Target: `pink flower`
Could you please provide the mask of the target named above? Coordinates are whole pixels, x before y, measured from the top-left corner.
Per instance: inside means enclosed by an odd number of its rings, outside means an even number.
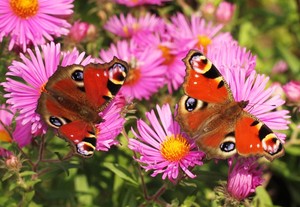
[[[86,36],[90,26],[91,25],[86,22],[84,22],[76,21],[71,28],[69,34],[70,39],[75,42],[81,42]]]
[[[91,57],[84,58],[84,53],[79,54],[79,52],[75,49],[70,52],[62,52],[60,48],[60,44],[56,44],[52,43],[46,45],[42,45],[40,51],[39,47],[35,47],[35,51],[28,49],[26,54],[20,54],[21,61],[13,61],[11,66],[9,66],[9,70],[6,75],[7,75],[6,82],[2,83],[2,85],[7,93],[3,96],[7,99],[7,104],[11,104],[13,110],[19,110],[19,115],[16,120],[21,122],[22,125],[31,128],[31,134],[38,135],[46,132],[45,124],[42,121],[40,115],[35,112],[36,110],[41,89],[48,80],[50,76],[54,73],[59,65],[65,66],[73,64],[80,64],[85,65],[92,61]],[[21,82],[9,76],[21,78],[25,82]]]
[[[232,36],[228,33],[221,33],[220,31],[224,25],[219,24],[217,25],[213,25],[212,22],[207,22],[199,16],[193,15],[192,14],[191,19],[187,19],[183,14],[179,13],[171,18],[171,22],[168,26],[169,33],[174,40],[174,49],[179,53],[183,53],[182,56],[183,58],[187,52],[191,49],[199,49],[202,53],[206,54],[210,46],[215,45],[220,45],[225,42],[229,42],[232,41]]]
[[[146,4],[153,5],[162,5],[162,3],[170,1],[171,0],[133,0],[135,1],[131,0],[115,0],[116,3],[123,4],[129,7],[131,7],[143,5],[148,5]]]
[[[169,93],[171,93],[179,88],[183,82],[185,74],[185,67],[182,59],[184,58],[180,55],[174,53],[173,47],[173,43],[170,39],[167,33],[162,34],[156,33],[151,33],[149,34],[140,34],[135,36],[134,39],[139,46],[140,51],[145,49],[143,48],[152,48],[153,52],[159,54],[164,60],[162,64],[167,68],[165,73],[167,88],[168,86]]]
[[[59,37],[63,35],[67,35],[70,24],[64,19],[62,17],[70,15],[73,13],[73,0],[57,0],[54,5],[52,1],[38,0],[27,1],[21,0],[2,0],[0,3],[0,42],[4,36],[10,36],[9,51],[16,45],[21,47],[24,53],[29,44],[37,45],[44,44],[46,40],[52,41],[54,37]]]
[[[20,147],[24,147],[26,145],[30,143],[32,135],[31,134],[30,127],[27,126],[23,127],[20,121],[17,121],[16,125],[13,129],[13,119],[16,114],[15,115],[15,110],[14,110],[9,106],[5,106],[3,103],[0,107],[0,140],[4,142],[16,142]],[[0,148],[0,155],[7,157],[7,156],[11,154],[10,152],[2,148]]]
[[[230,22],[234,14],[235,10],[235,5],[231,3],[224,1],[220,3],[216,11],[216,18],[218,22],[222,23],[226,23]]]
[[[282,60],[278,60],[280,61],[276,62],[272,69],[272,73],[276,74],[281,73],[283,73],[288,70],[288,66],[286,62]]]
[[[201,6],[201,11],[204,17],[208,18],[208,19],[212,17],[215,12],[216,8],[214,4],[211,2],[204,2]]]
[[[140,154],[140,157],[136,159],[146,171],[153,170],[152,177],[161,174],[163,179],[167,178],[172,181],[176,180],[182,171],[189,177],[193,178],[196,176],[189,170],[197,165],[203,165],[202,160],[204,157],[204,153],[197,150],[197,147],[194,141],[189,139],[181,130],[179,124],[175,121],[171,112],[170,106],[166,104],[161,107],[157,106],[157,116],[153,110],[145,114],[150,124],[148,125],[142,120],[137,120],[137,128],[138,132],[132,129],[133,134],[138,139],[129,139],[129,143],[128,145],[130,149]]]
[[[300,81],[291,81],[289,82],[283,86],[283,89],[289,101],[290,100],[292,102],[300,102]]]
[[[162,20],[154,15],[149,13],[146,13],[146,15],[136,18],[129,13],[126,17],[124,14],[120,14],[120,15],[119,19],[116,15],[111,17],[108,21],[104,26],[105,29],[118,36],[127,38],[131,37],[140,33],[147,33],[156,31],[161,30],[164,28],[164,24]]]
[[[136,43],[132,40],[128,42],[126,41],[119,41],[115,46],[113,43],[107,51],[101,50],[99,54],[101,62],[107,62],[113,59],[114,55],[115,56],[125,61],[130,65],[129,74],[124,84],[121,89],[122,94],[126,96],[131,98],[144,99],[148,99],[162,87],[165,83],[165,78],[166,67],[162,64],[164,60],[161,54],[157,53],[151,48],[146,48],[145,47],[143,51],[139,51]]]
[[[235,164],[232,163],[232,159],[229,163],[229,173],[227,184],[227,190],[230,195],[231,196],[239,201],[241,201],[248,197],[250,195],[255,192],[256,187],[260,186],[263,182],[262,173],[263,175],[262,170],[259,166],[257,162],[256,158],[252,157],[248,158],[236,158],[235,163]]]
[[[105,121],[98,124],[96,126],[99,132],[97,135],[97,142],[96,149],[99,150],[104,151],[108,151],[112,145],[115,145],[119,143],[116,139],[116,138],[120,133],[123,129],[123,126],[126,120],[125,119],[122,115],[122,111],[124,107],[128,104],[125,98],[122,94],[118,93],[118,94],[106,108],[101,112],[99,114]]]

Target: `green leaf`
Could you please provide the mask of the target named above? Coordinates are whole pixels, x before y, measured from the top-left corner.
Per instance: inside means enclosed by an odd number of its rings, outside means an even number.
[[[299,145],[292,145],[290,146],[285,149],[286,151],[286,153],[296,156],[300,156],[300,154]]]
[[[260,186],[256,188],[256,195],[253,200],[253,204],[254,203],[256,204],[252,206],[263,207],[269,207],[273,206],[272,201],[268,193],[264,187]]]
[[[23,171],[25,172],[21,172],[19,175],[22,177],[31,176],[36,174],[36,172],[32,171]]]
[[[138,185],[137,181],[135,180],[134,179],[131,175],[131,174],[127,169],[123,167],[118,164],[110,163],[103,163],[103,166],[107,168],[113,172],[118,176],[123,179],[135,185]]]
[[[2,178],[2,181],[4,181],[8,179],[14,175],[12,172],[9,171],[5,172],[5,173]]]
[[[35,191],[29,191],[31,192],[27,192],[23,194],[23,198],[21,202],[18,204],[21,206],[29,206],[29,205],[31,202],[35,194]]]
[[[93,198],[92,194],[90,193],[90,189],[91,187],[89,185],[86,177],[82,175],[80,175],[75,177],[75,188],[77,192],[81,192],[77,194],[78,199],[80,203],[80,204],[84,204],[86,206],[90,206],[92,204]]]

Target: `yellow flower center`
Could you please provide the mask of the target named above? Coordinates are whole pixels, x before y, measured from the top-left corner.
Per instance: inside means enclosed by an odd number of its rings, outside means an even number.
[[[180,160],[188,154],[190,150],[190,145],[188,141],[183,137],[180,135],[173,135],[168,137],[167,137],[165,141],[161,144],[161,148],[160,151],[162,155],[166,160],[171,161],[178,161]]]
[[[158,46],[161,51],[162,51],[162,55],[164,58],[165,59],[164,64],[169,65],[174,61],[174,54],[173,56],[170,52],[170,48],[167,47],[162,45],[160,45]]]
[[[128,26],[124,25],[126,26],[123,26],[123,32],[124,32],[126,37],[129,37],[129,31]]]
[[[207,53],[207,49],[208,45],[209,45],[213,42],[212,41],[209,37],[200,35],[198,37],[198,42],[197,46],[200,48],[202,45],[203,49],[203,53],[205,54]]]
[[[6,142],[11,142],[12,140],[10,135],[6,130],[2,129],[1,131],[0,129],[0,140]]]
[[[10,5],[12,9],[13,12],[18,16],[25,19],[29,18],[35,15],[36,15],[37,12],[39,8],[38,0],[10,0]]]
[[[135,84],[140,78],[141,74],[140,69],[136,68],[130,68],[129,72],[128,73],[128,78],[127,76],[126,80],[124,84],[126,85],[130,85],[131,86]]]

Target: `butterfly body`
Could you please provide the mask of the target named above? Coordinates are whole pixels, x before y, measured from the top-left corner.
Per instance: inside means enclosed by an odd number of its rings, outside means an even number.
[[[197,145],[205,152],[208,158],[226,159],[238,153],[243,156],[264,156],[268,159],[271,160],[282,155],[284,151],[281,143],[277,136],[262,122],[256,117],[249,113],[245,109],[249,102],[248,100],[242,101],[235,101],[229,86],[215,66],[204,56],[199,51],[191,50],[184,60],[187,68],[186,70],[187,74],[185,78],[185,82],[183,86],[185,94],[182,97],[179,102],[178,114],[176,118],[179,122],[185,132],[191,137],[196,140]]]
[[[86,66],[77,65],[73,65],[65,67],[59,67],[53,75],[49,79],[42,92],[38,102],[37,112],[41,115],[45,123],[52,127],[57,129],[60,137],[64,138],[75,146],[77,154],[87,157],[91,156],[96,146],[96,137],[97,131],[95,125],[104,121],[99,114],[107,105],[117,93],[124,82],[126,78],[128,70],[127,63],[116,58],[114,58],[111,62],[103,64],[90,64]]]

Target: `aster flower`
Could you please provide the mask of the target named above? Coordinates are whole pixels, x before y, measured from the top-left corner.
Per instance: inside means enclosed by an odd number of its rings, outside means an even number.
[[[118,36],[122,37],[129,38],[140,33],[147,33],[156,31],[161,30],[164,28],[164,21],[154,15],[149,13],[147,13],[143,16],[136,18],[129,13],[126,17],[123,13],[121,13],[119,18],[115,15],[109,18],[107,22],[104,26],[105,29]]]
[[[192,15],[190,20],[186,18],[183,14],[179,13],[171,18],[171,24],[168,25],[168,31],[174,40],[174,50],[178,50],[176,52],[185,54],[191,49],[197,49],[201,51],[206,54],[209,49],[209,46],[214,45],[220,45],[224,42],[228,42],[232,41],[232,36],[228,33],[221,33],[220,31],[224,25],[219,24],[217,25],[213,25],[212,22],[207,22],[199,16]]]
[[[90,28],[93,27],[93,26],[86,22],[78,21],[76,21],[72,26],[68,35],[69,38],[73,41],[78,43],[82,41],[87,35]]]
[[[217,21],[222,23],[226,23],[230,22],[234,14],[235,10],[235,4],[229,3],[231,2],[222,1],[218,6],[217,10],[216,11],[216,17]]]
[[[44,44],[46,40],[52,41],[54,37],[59,37],[62,35],[67,35],[70,24],[64,19],[62,17],[72,14],[73,0],[57,0],[54,5],[52,1],[38,0],[27,1],[23,0],[4,0],[0,2],[0,42],[6,36],[10,36],[9,51],[16,45],[20,46],[25,53],[27,45],[31,44],[36,45]]]
[[[278,60],[280,61],[276,62],[272,69],[272,73],[277,74],[283,73],[287,71],[288,69],[288,65],[285,61],[281,60]]]
[[[167,178],[171,181],[177,179],[182,171],[189,177],[194,178],[195,176],[189,169],[197,165],[203,165],[202,160],[204,157],[204,153],[197,150],[197,147],[194,141],[189,139],[181,130],[179,124],[175,121],[171,112],[170,106],[167,104],[161,107],[157,106],[156,108],[158,115],[155,114],[154,110],[145,114],[150,123],[150,127],[142,120],[137,121],[137,132],[132,129],[133,134],[138,139],[129,139],[129,148],[134,151],[139,153],[140,157],[136,159],[146,171],[153,170],[152,177],[161,174],[163,179]]]
[[[229,161],[229,169],[227,185],[227,191],[229,195],[238,201],[241,201],[248,197],[253,193],[255,192],[256,187],[260,186],[263,182],[262,174],[263,174],[262,170],[259,166],[257,162],[256,158],[252,157],[248,158],[237,158],[235,164],[232,163],[232,160]]]
[[[145,48],[142,52],[137,49],[137,45],[134,41],[130,40],[129,42],[125,41],[120,41],[115,44],[112,44],[108,50],[101,50],[99,54],[100,58],[100,62],[107,62],[112,60],[114,56],[125,61],[129,64],[130,69],[129,74],[125,82],[120,91],[125,95],[132,98],[143,99],[148,99],[161,88],[164,84],[165,77],[166,67],[162,64],[164,60],[161,54],[157,53],[151,48]]]
[[[116,139],[117,135],[119,135],[123,128],[123,126],[126,120],[125,119],[122,115],[122,111],[123,109],[127,104],[127,102],[125,98],[122,94],[118,93],[117,95],[109,105],[101,112],[99,114],[105,121],[98,124],[96,126],[99,132],[97,135],[97,144],[96,149],[99,150],[104,151],[108,151],[112,145],[115,145],[119,143]]]
[[[165,74],[167,86],[170,93],[179,88],[183,82],[185,74],[185,69],[184,64],[182,60],[182,56],[174,53],[173,47],[173,43],[168,34],[152,33],[147,34],[140,34],[135,36],[134,39],[138,44],[140,49],[144,51],[144,48],[152,48],[153,51],[161,56],[164,60],[162,65],[166,66],[166,72]]]
[[[165,2],[171,1],[169,0],[133,0],[135,1],[129,0],[115,0],[115,2],[121,4],[125,5],[129,7],[133,7],[143,5],[161,5]]]
[[[26,145],[30,143],[31,139],[32,136],[30,131],[30,127],[23,127],[19,120],[16,123],[16,125],[13,129],[13,121],[15,114],[15,110],[14,110],[9,106],[2,104],[0,107],[0,140],[4,142],[16,142],[20,147],[24,147]],[[10,152],[2,148],[0,148],[0,155],[7,157],[11,154]]]
[[[6,82],[2,83],[2,85],[7,93],[3,97],[7,98],[7,103],[11,105],[13,110],[19,110],[19,115],[16,121],[21,121],[22,126],[30,126],[32,134],[37,135],[44,133],[46,129],[45,125],[42,121],[40,115],[35,112],[40,94],[42,88],[48,80],[51,75],[56,71],[58,65],[65,66],[73,64],[78,64],[85,65],[92,61],[90,57],[84,58],[84,53],[79,54],[79,53],[75,48],[73,51],[64,53],[60,48],[60,44],[56,44],[52,43],[46,45],[42,45],[40,51],[39,47],[35,47],[35,51],[28,49],[26,54],[20,54],[21,61],[13,61],[11,66],[9,66],[9,70],[6,75],[7,75]],[[24,82],[19,81],[9,77],[9,76],[18,77],[24,80]]]
[[[283,86],[283,89],[286,95],[288,100],[292,102],[298,102],[300,105],[300,81],[291,81],[289,82]]]
[[[266,124],[273,130],[284,130],[288,128],[287,124],[289,123],[288,118],[289,118],[287,110],[275,110],[286,102],[278,95],[274,95],[276,88],[276,86],[267,88],[266,87],[270,78],[265,75],[257,74],[254,69],[256,64],[255,62],[256,58],[250,53],[233,42],[225,44],[223,44],[219,47],[214,47],[214,50],[208,51],[207,56],[219,70],[229,85],[234,97],[236,101],[248,100],[249,104],[246,106],[245,110],[254,115]],[[280,133],[277,135],[284,140],[285,135]]]

